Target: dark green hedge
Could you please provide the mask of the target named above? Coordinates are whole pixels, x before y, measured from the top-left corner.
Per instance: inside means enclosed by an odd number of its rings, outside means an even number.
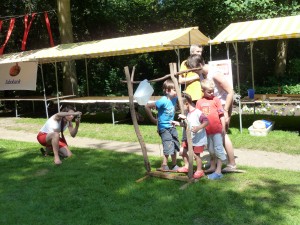
[[[281,86],[280,87],[281,94],[300,94],[300,84],[292,85],[286,85],[288,84]],[[255,87],[255,94],[278,94],[278,84],[277,86],[263,87],[258,87],[260,86]],[[252,87],[248,87],[247,85],[242,85],[240,86],[241,92],[241,96],[243,97],[248,96],[248,94],[247,90]],[[236,86],[235,91],[237,94],[238,92],[237,87]]]

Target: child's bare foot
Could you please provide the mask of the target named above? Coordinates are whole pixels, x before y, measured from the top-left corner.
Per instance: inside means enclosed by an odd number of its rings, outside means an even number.
[[[195,179],[199,179],[205,175],[203,170],[198,170],[193,174],[193,178]]]
[[[187,167],[180,167],[177,171],[177,172],[184,173],[188,173],[188,171],[189,171]]]
[[[206,173],[211,173],[215,172],[216,168],[210,168],[204,171]]]
[[[59,159],[54,159],[54,163],[57,165],[63,164],[62,163],[60,159]]]

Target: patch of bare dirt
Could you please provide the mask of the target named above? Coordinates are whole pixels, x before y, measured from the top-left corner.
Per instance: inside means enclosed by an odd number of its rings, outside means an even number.
[[[1,117],[0,120],[0,127],[4,129],[11,130],[17,130],[15,131],[23,130],[27,132],[30,132],[37,133],[38,131],[41,127],[41,125],[39,124],[24,123],[20,122],[20,118],[16,117]]]

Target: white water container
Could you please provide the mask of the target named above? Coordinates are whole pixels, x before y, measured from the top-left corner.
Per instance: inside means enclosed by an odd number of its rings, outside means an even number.
[[[148,102],[154,91],[152,87],[148,81],[147,79],[146,79],[141,82],[140,83],[136,90],[134,94],[134,98],[138,103],[140,105],[146,105]]]

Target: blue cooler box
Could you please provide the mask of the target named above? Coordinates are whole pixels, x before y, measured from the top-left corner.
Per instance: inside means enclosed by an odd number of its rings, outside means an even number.
[[[257,129],[253,128],[253,125],[251,125],[248,129],[250,135],[253,136],[267,136],[268,133],[272,130],[274,126],[274,122],[266,120],[262,120],[266,125],[266,129]]]

